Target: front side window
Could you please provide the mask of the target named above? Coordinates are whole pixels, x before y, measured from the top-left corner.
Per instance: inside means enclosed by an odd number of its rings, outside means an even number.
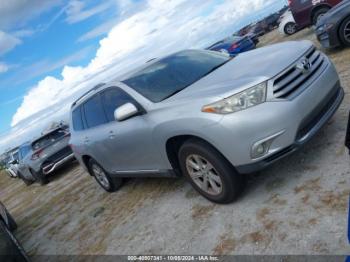
[[[101,94],[103,107],[104,107],[108,121],[110,122],[115,120],[114,115],[115,110],[119,107],[127,103],[132,103],[136,106],[138,105],[137,104],[135,100],[128,94],[124,91],[118,88],[114,87],[105,91]]]
[[[86,123],[89,128],[91,128],[107,123],[107,120],[101,102],[100,95],[98,94],[89,99],[84,105],[84,111],[85,115]]]
[[[124,83],[145,97],[153,102],[160,102],[182,90],[205,76],[231,59],[223,54],[208,51],[192,50],[187,50],[171,55],[160,60],[135,73],[123,80]]]

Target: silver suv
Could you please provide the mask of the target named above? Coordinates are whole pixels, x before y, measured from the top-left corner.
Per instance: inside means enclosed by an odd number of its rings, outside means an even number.
[[[336,70],[331,61],[308,41],[276,44],[241,54],[232,59],[223,54],[209,51],[187,50],[147,63],[141,68],[121,78],[121,82],[114,82],[97,86],[84,95],[71,106],[71,138],[70,143],[77,159],[105,190],[114,191],[120,187],[123,177],[146,176],[184,175],[198,192],[210,200],[219,203],[227,203],[233,201],[243,189],[243,174],[259,170],[294,151],[311,138],[331,117],[340,105],[344,95]]]
[[[68,143],[69,141],[70,133],[67,127],[58,127],[46,133],[32,142],[23,144],[19,148],[19,161],[15,160],[13,164],[17,164],[17,175],[28,185],[36,181],[43,185],[49,181],[47,176],[66,163],[74,159],[74,155]]]

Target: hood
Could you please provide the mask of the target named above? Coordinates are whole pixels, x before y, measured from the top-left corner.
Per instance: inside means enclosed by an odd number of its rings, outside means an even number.
[[[312,47],[312,43],[309,41],[301,41],[299,42],[285,42],[264,47],[240,54],[210,74],[196,82],[172,97],[171,100],[178,99],[182,97],[194,96],[198,97],[214,95],[217,96],[225,96],[236,93],[272,78],[295,62]]]

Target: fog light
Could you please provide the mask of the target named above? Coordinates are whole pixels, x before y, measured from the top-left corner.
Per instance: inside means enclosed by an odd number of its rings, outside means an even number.
[[[256,143],[253,145],[251,153],[251,157],[254,159],[261,157],[266,154],[269,150],[270,146],[272,142],[273,141],[263,141],[265,142]]]
[[[265,148],[264,144],[259,144],[261,145],[258,145],[256,149],[256,153],[259,155],[261,155],[265,152]]]
[[[275,138],[281,135],[286,131],[284,130],[273,135],[254,143],[251,149],[251,157],[252,159],[256,159],[261,157],[265,155],[269,152],[270,147]]]

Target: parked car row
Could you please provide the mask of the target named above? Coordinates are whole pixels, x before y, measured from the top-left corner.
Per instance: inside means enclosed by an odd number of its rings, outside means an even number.
[[[285,13],[282,17],[279,26],[279,31],[283,34],[290,35],[307,26],[314,25],[317,38],[324,48],[332,48],[342,46],[350,46],[350,0],[326,0],[322,1],[300,0],[290,0],[289,2],[290,10]]]
[[[10,168],[19,178],[23,180],[26,185],[30,185],[34,182],[38,182],[42,185],[48,183],[48,176],[63,165],[73,160],[74,159],[74,155],[69,145],[69,140],[70,134],[68,126],[60,126],[49,131],[33,141],[22,144],[19,148],[16,156],[10,163]]]

